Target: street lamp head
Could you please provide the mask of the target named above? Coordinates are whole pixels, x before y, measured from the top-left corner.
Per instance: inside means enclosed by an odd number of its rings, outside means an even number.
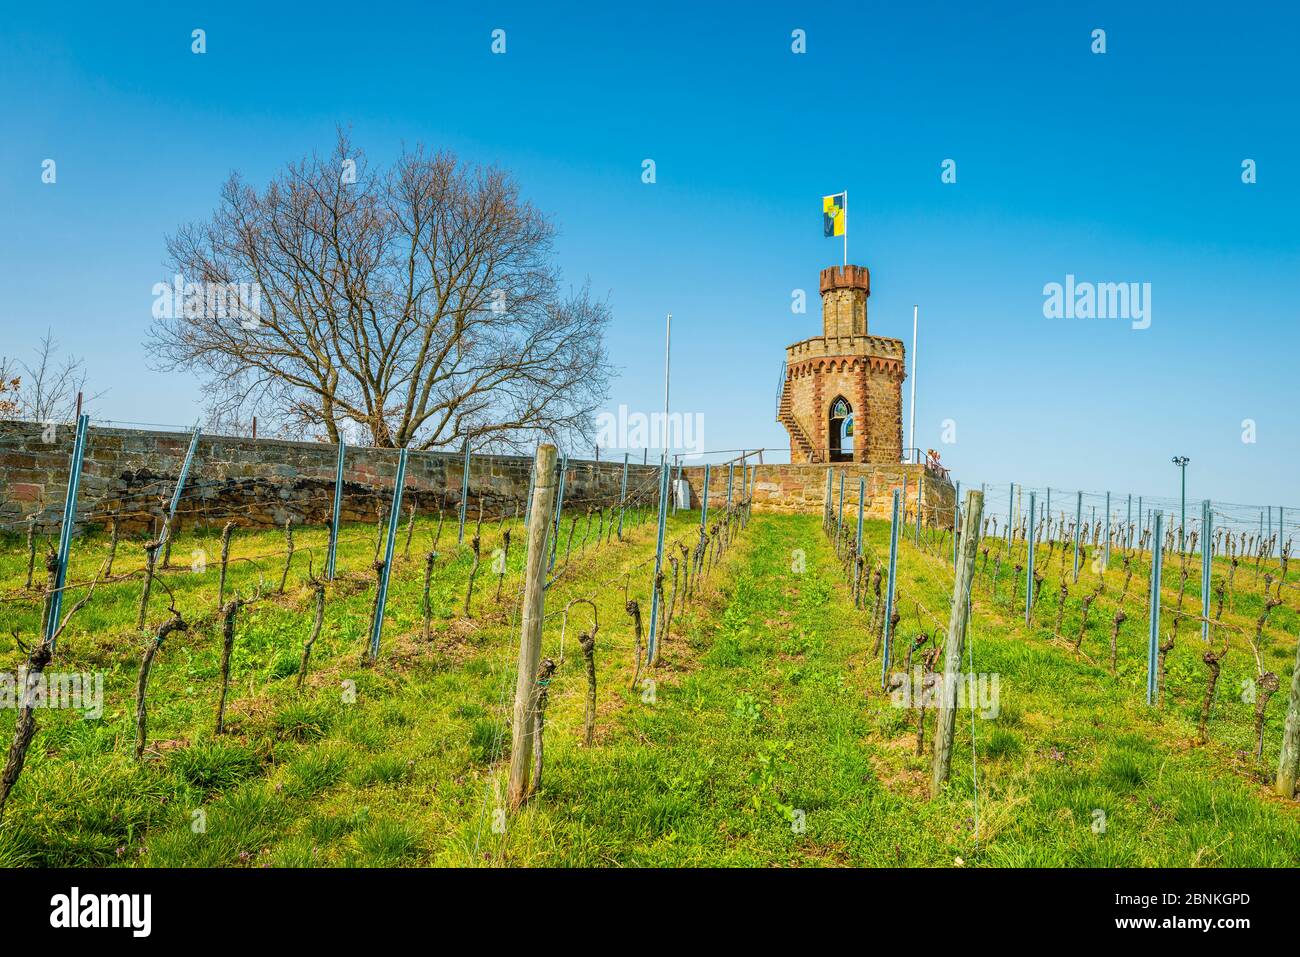
[[[1183,468],[1189,463],[1190,459],[1185,456],[1174,456],[1172,459],[1172,463]]]

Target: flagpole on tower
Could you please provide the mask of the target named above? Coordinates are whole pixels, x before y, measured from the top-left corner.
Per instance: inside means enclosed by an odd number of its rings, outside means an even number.
[[[847,211],[848,207],[847,194],[847,189],[844,192],[844,224],[843,265],[847,267]]]

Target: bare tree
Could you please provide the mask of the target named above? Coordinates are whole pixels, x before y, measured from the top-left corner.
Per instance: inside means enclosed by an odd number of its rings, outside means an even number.
[[[48,330],[35,349],[36,360],[30,363],[0,357],[0,415],[11,415],[38,422],[59,422],[71,420],[75,416],[78,395],[85,389],[86,375],[82,358],[73,356],[58,360],[59,344]]]
[[[184,302],[156,311],[148,346],[165,368],[185,367],[202,374],[213,411],[223,415],[258,414],[271,428],[334,441],[358,432],[376,446],[424,448],[455,446],[468,436],[476,446],[519,447],[543,435],[555,440],[589,438],[592,413],[606,393],[610,374],[602,338],[610,310],[585,287],[564,295],[552,260],[554,228],[549,219],[521,197],[517,183],[503,170],[466,164],[450,153],[406,149],[388,169],[373,169],[341,130],[333,153],[290,164],[259,192],[232,174],[211,219],[183,227],[167,241],[171,265],[186,281]],[[211,305],[232,300],[244,307],[236,318]]]

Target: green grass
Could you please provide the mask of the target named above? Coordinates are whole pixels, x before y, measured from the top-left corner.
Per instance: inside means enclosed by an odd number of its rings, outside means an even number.
[[[1253,708],[1237,701],[1237,680],[1255,665],[1244,645],[1229,654],[1208,746],[1195,745],[1200,638],[1185,630],[1171,658],[1166,704],[1159,710],[1144,705],[1145,644],[1136,615],[1121,636],[1119,673],[1108,673],[1109,617],[1099,598],[1080,656],[1047,633],[1056,616],[1050,591],[1028,629],[1001,588],[978,587],[970,636],[977,672],[998,673],[1000,698],[996,717],[958,720],[952,782],[936,801],[927,797],[933,716],[927,716],[924,755],[915,755],[917,711],[898,707],[880,689],[881,664],[817,517],[758,515],[679,615],[649,682],[631,687],[633,644],[625,597],[638,599],[648,623],[653,522],[629,528],[627,541],[580,548],[580,521],[568,569],[548,591],[543,653],[559,662],[562,611],[571,598],[591,596],[599,608],[597,744],[581,744],[586,681],[576,634],[592,625],[589,607],[574,605],[548,706],[545,774],[537,798],[500,826],[517,646],[522,531],[517,524],[500,605],[488,563],[480,570],[472,619],[459,617],[471,557],[445,528],[433,585],[434,631],[426,642],[418,603],[432,530],[420,524],[410,559],[396,563],[379,663],[363,661],[373,583],[374,528],[345,529],[325,624],[300,694],[297,661],[312,618],[306,556],[320,568],[321,530],[296,530],[297,554],[285,596],[265,596],[239,614],[225,735],[214,735],[220,642],[214,559],[198,574],[187,563],[194,549],[218,554],[216,534],[201,531],[177,540],[167,581],[192,629],[171,637],[158,656],[150,686],[150,747],[141,763],[132,760],[134,678],[147,633],[134,628],[139,579],[103,585],[63,638],[53,668],[105,672],[105,713],[96,721],[58,710],[39,712],[40,731],[0,828],[0,866],[668,866],[1289,865],[1300,842],[1300,812],[1267,793],[1268,759],[1275,760],[1284,694],[1271,706],[1265,764],[1252,758]],[[938,542],[919,551],[907,542],[900,563],[898,655],[917,632],[945,621],[951,566]],[[228,595],[280,581],[282,533],[241,531],[235,535]],[[24,597],[25,551],[15,540],[0,549],[0,593],[21,637],[30,638],[40,622],[35,598]],[[92,577],[106,550],[93,536],[74,546],[73,581]],[[1271,645],[1290,653],[1291,614],[1279,607],[1268,631]],[[1226,621],[1251,623],[1261,601],[1244,587]],[[668,535],[690,541],[699,513],[674,515]],[[140,567],[139,541],[122,542],[116,572]],[[1077,589],[1072,589],[1062,634],[1078,628]],[[867,539],[881,553],[889,529],[869,521]],[[0,651],[11,670],[22,656],[6,633]],[[156,588],[149,623],[161,621],[168,599]],[[486,557],[501,535],[493,522],[484,527]],[[1291,674],[1285,655],[1273,655],[1284,688]],[[12,735],[13,711],[0,712],[0,737]]]

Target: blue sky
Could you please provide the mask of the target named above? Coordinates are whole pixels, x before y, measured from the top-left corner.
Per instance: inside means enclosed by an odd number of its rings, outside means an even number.
[[[198,382],[149,370],[142,344],[169,231],[210,213],[231,169],[259,184],[287,161],[329,146],[342,123],[375,161],[418,141],[512,169],[528,197],[555,217],[565,278],[607,294],[616,318],[608,342],[620,372],[608,404],[649,412],[661,406],[663,313],[674,313],[674,409],[702,413],[708,449],[787,445],[773,412],[783,346],[818,332],[817,271],[841,260],[840,242],[821,238],[820,196],[850,191],[849,259],[872,269],[871,332],[910,340],[912,303],[922,306],[916,444],[936,447],[962,480],[1168,495],[1178,488],[1172,453],[1191,456],[1188,497],[1296,504],[1297,278],[1300,274],[1300,67],[1293,51],[1300,15],[1283,7],[1134,4],[894,4],[754,3],[709,8],[702,4],[314,4],[297,15],[268,4],[12,7],[0,35],[0,354],[26,356],[48,326],[67,349],[85,356],[93,387],[109,389],[93,411],[106,419],[187,423],[201,410]],[[1152,283],[1152,325],[1043,317],[1043,286],[1070,274],[1087,281]],[[207,30],[207,54],[190,53],[191,29]],[[809,293],[809,314],[791,314],[791,291]],[[490,53],[492,29],[507,30],[507,54]],[[44,158],[57,160],[57,184],[40,183]],[[1106,30],[1106,54],[1090,53],[1092,29]],[[1244,158],[1257,161],[1258,183],[1240,182]],[[957,184],[941,183],[941,162],[956,160]],[[807,54],[791,53],[793,29],[806,30]],[[957,443],[941,444],[942,420],[956,421]],[[656,160],[657,183],[640,182],[644,158]],[[1244,418],[1257,421],[1257,443],[1241,442]]]

